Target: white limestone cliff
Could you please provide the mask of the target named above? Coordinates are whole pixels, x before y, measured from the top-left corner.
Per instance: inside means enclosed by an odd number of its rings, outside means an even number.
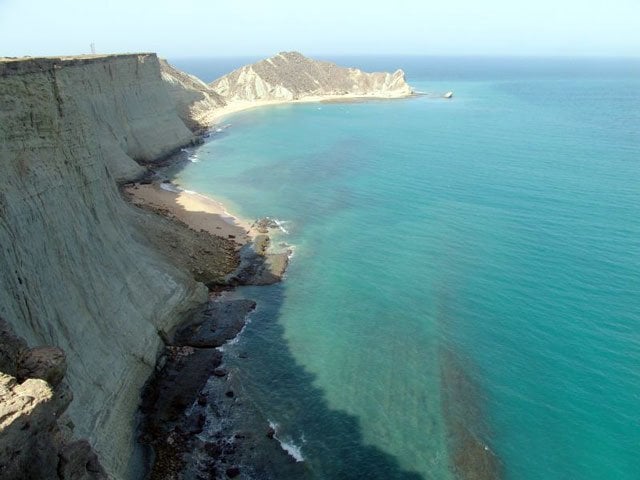
[[[62,107],[71,101],[84,120],[89,120],[101,152],[109,166],[112,175],[118,180],[128,180],[141,174],[144,170],[137,162],[149,162],[167,155],[195,140],[193,135],[176,115],[175,107],[168,94],[164,82],[160,81],[159,62],[155,54],[137,54],[51,58],[35,58],[27,60],[0,59],[0,75],[15,82],[16,94],[12,99],[8,94],[3,100],[10,109],[20,102],[20,96],[28,90],[49,86],[52,90],[55,101]],[[20,78],[28,80],[28,84],[19,82]]]
[[[392,74],[383,72],[367,73],[355,68],[341,67],[332,63],[310,59],[297,52],[283,52],[268,59],[242,67],[212,82],[210,86],[230,104],[234,102],[273,101],[291,101],[302,100],[306,98],[343,97],[401,98],[412,94],[411,87],[406,83],[403,70],[398,70]]]
[[[130,478],[134,470],[134,421],[141,388],[152,371],[161,342],[157,330],[170,330],[191,308],[207,299],[207,289],[147,244],[137,225],[150,222],[146,214],[123,202],[115,182],[137,175],[143,169],[133,160],[152,161],[192,141],[192,134],[179,119],[161,79],[157,57],[153,54],[47,59],[0,60],[0,272],[0,313],[30,345],[55,345],[67,352],[68,380],[75,398],[68,410],[78,436],[89,438],[107,470],[117,478]]]

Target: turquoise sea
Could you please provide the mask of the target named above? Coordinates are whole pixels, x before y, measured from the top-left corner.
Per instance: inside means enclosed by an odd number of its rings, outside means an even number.
[[[221,199],[231,211],[248,218],[270,216],[280,220],[287,231],[275,239],[295,248],[286,280],[276,287],[242,288],[235,294],[257,299],[258,308],[236,344],[225,347],[234,378],[264,423],[278,424],[277,437],[299,458],[308,477],[327,479],[402,479],[501,478],[518,480],[593,479],[640,479],[640,60],[621,59],[572,59],[353,57],[332,60],[370,70],[404,68],[414,89],[437,94],[454,90],[452,101],[426,96],[404,100],[278,106],[242,112],[228,118],[224,130],[190,153],[192,161],[174,179],[182,187]],[[208,81],[246,61],[178,59],[172,63]]]

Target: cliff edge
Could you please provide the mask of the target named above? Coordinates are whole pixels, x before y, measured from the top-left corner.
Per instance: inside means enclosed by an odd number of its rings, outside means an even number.
[[[67,105],[72,105],[78,121],[92,130],[93,138],[113,177],[118,181],[130,180],[143,174],[145,170],[139,163],[149,163],[173,153],[182,146],[195,142],[196,138],[176,114],[175,106],[168,94],[165,84],[161,81],[159,61],[155,54],[133,54],[129,55],[96,55],[90,56],[12,59],[0,58],[0,74],[5,88],[3,99],[3,114],[26,110],[21,104],[23,94],[36,95],[36,90],[48,90],[51,95],[50,100],[42,97],[41,101],[53,101],[62,115]],[[32,110],[33,118],[26,120],[42,122],[38,110]],[[13,99],[6,90],[11,84],[15,88]]]
[[[77,435],[88,438],[98,452],[107,471],[118,478],[131,478],[135,469],[135,418],[141,388],[153,370],[162,342],[157,332],[170,330],[207,299],[207,289],[182,268],[148,243],[148,233],[160,220],[124,202],[115,183],[145,171],[135,160],[151,162],[193,141],[194,137],[179,118],[161,78],[158,58],[153,54],[42,59],[0,60],[0,279],[0,313],[30,345],[52,345],[66,351],[68,367],[67,379],[75,398],[68,411]]]
[[[383,72],[367,73],[355,68],[340,67],[334,63],[310,59],[297,52],[282,52],[272,57],[253,64],[242,67],[212,82],[210,86],[229,103],[263,100],[268,101],[293,101],[311,97],[350,96],[354,97],[397,98],[408,96],[412,93],[411,87],[406,83],[404,72],[398,69],[394,74]]]

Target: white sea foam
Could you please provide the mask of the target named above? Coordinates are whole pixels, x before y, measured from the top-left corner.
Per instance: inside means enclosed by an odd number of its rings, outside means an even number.
[[[175,185],[171,183],[161,183],[160,186],[161,189],[167,191],[174,193],[181,193],[183,190]]]
[[[290,456],[296,460],[296,462],[302,462],[305,460],[302,454],[301,446],[298,446],[291,442],[285,442],[279,439],[278,440],[282,449],[286,451]]]
[[[246,317],[245,322],[243,326],[236,336],[229,340],[225,342],[224,346],[229,345],[233,345],[238,344],[242,335],[246,329],[249,323],[251,323],[251,313],[253,312],[249,312]]]
[[[286,439],[288,440],[282,439],[278,436],[278,432],[279,426],[276,422],[269,420],[269,425],[275,433],[273,438],[278,441],[282,449],[286,452],[297,462],[301,462],[305,461],[304,457],[302,453],[302,447],[295,444],[292,440]],[[304,436],[302,440],[304,443]]]
[[[296,245],[284,244],[284,248],[285,248],[288,255],[287,255],[290,261],[293,258],[296,250]]]
[[[289,232],[284,225],[290,223],[290,221],[279,220],[277,219],[273,219],[273,220],[278,227],[283,233],[288,234],[289,234]]]

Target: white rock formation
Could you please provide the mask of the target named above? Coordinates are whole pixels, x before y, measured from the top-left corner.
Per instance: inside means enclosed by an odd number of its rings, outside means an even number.
[[[164,83],[160,79],[158,58],[153,54],[123,55],[53,58],[35,58],[28,61],[0,59],[0,74],[6,89],[12,87],[16,89],[12,98],[8,95],[3,98],[9,113],[16,112],[18,108],[27,116],[24,106],[19,106],[23,94],[35,95],[31,90],[49,89],[61,111],[69,102],[77,109],[85,124],[93,129],[98,145],[116,180],[130,179],[143,172],[143,168],[134,161],[149,162],[167,155],[194,139],[193,135],[176,115],[175,106],[169,97]],[[38,111],[33,111],[33,121],[39,121]]]
[[[213,116],[217,109],[224,107],[226,103],[223,97],[201,80],[194,76],[181,71],[172,66],[165,60],[161,59],[160,63],[162,76],[171,97],[175,103],[180,117],[191,130],[196,132],[204,130],[213,123]]]
[[[75,397],[69,411],[79,437],[88,437],[99,453],[105,467],[118,478],[133,478],[134,420],[142,386],[153,369],[161,342],[157,330],[168,330],[185,316],[186,311],[207,298],[207,290],[145,243],[137,225],[144,214],[123,202],[114,180],[128,178],[141,170],[132,158],[151,161],[191,141],[192,135],[180,120],[161,80],[158,60],[154,54],[55,59],[0,60],[0,282],[0,313],[30,345],[55,345],[67,352],[68,380]]]
[[[228,102],[267,101],[293,101],[311,97],[355,96],[383,98],[397,98],[412,95],[411,87],[406,83],[403,70],[397,70],[394,74],[381,72],[367,73],[355,68],[340,67],[332,63],[310,59],[297,52],[283,52],[268,59],[238,69],[212,82],[210,86]]]

